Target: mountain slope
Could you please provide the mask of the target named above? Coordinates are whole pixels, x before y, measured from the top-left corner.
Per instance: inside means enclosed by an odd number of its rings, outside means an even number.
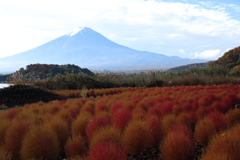
[[[238,65],[240,65],[240,46],[238,47],[237,47],[228,51],[229,52],[224,53],[224,55],[217,60],[212,62],[212,63],[209,64],[211,65],[219,65],[223,67],[227,67],[227,68],[231,69]]]
[[[4,71],[14,71],[18,69],[27,65],[36,63],[53,64],[74,64],[78,66],[95,70],[101,70],[105,69],[110,70],[129,70],[152,69],[161,69],[174,67],[187,64],[194,63],[204,62],[206,61],[197,59],[193,60],[189,59],[184,59],[176,56],[172,57],[169,57],[162,54],[158,54],[144,51],[139,51],[123,46],[111,41],[102,35],[91,29],[87,27],[79,28],[69,33],[58,38],[33,49],[8,57],[0,58],[0,73]]]
[[[185,65],[180,66],[168,69],[167,71],[178,72],[182,70],[188,70],[192,68],[195,68],[206,67],[208,63],[209,63],[211,62],[207,62],[205,63],[196,63]]]

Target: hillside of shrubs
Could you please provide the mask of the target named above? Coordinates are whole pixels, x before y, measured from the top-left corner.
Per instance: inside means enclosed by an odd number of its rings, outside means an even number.
[[[47,79],[53,77],[57,75],[65,75],[69,73],[77,74],[79,73],[83,73],[89,75],[93,75],[93,73],[89,70],[86,68],[82,68],[76,65],[67,64],[67,65],[46,64],[31,64],[26,66],[26,69],[22,68],[21,68],[17,71],[9,75],[6,75],[9,77],[6,77],[0,76],[2,79],[5,78],[5,81],[11,81],[19,79],[26,80],[42,80]]]
[[[210,66],[211,65],[219,65],[226,68],[233,69],[235,67],[240,65],[240,46],[238,47],[237,47],[233,49],[232,49],[227,52],[221,57],[218,60],[211,62]]]

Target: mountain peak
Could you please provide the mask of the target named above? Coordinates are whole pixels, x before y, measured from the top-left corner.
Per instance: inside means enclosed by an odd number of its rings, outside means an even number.
[[[79,32],[83,32],[81,31],[88,29],[88,27],[79,27],[77,28],[76,28],[67,34],[67,35],[71,37],[79,33]]]
[[[42,45],[24,52],[8,57],[0,58],[0,72],[6,72],[16,70],[22,67],[27,65],[36,63],[49,64],[74,64],[86,68],[95,69],[120,70],[161,69],[166,68],[170,68],[186,64],[194,63],[205,62],[205,60],[197,60],[183,59],[174,57],[170,57],[160,54],[135,50],[118,44],[108,39],[99,33],[87,27],[79,27],[64,35]]]

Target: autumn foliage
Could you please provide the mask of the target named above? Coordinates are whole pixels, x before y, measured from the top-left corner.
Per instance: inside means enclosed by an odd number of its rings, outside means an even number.
[[[28,159],[47,159],[56,160],[63,156],[70,160],[78,159],[87,160],[126,160],[128,155],[138,155],[147,148],[153,148],[157,149],[160,157],[165,160],[189,160],[193,157],[196,144],[201,145],[205,148],[202,159],[206,160],[211,159],[236,159],[240,156],[238,152],[234,147],[239,148],[238,143],[240,128],[240,113],[239,109],[235,109],[235,105],[240,104],[240,85],[222,85],[200,86],[184,86],[153,88],[132,88],[92,89],[87,92],[86,97],[73,99],[51,101],[47,103],[42,101],[6,110],[0,112],[0,158],[8,160],[15,159],[23,160]],[[67,94],[81,95],[81,90],[69,91],[60,91]]]

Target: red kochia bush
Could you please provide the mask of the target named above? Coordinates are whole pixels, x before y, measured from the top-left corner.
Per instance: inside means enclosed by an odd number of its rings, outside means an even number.
[[[230,94],[226,96],[222,98],[222,99],[220,103],[220,112],[221,110],[224,114],[225,113],[229,110],[234,108],[235,105],[239,103],[238,97],[234,94]]]
[[[5,145],[1,145],[0,143],[0,160],[12,160],[12,157],[8,150],[6,149]]]
[[[194,100],[193,104],[192,102],[192,110],[195,111],[196,111],[199,106],[199,104],[197,100]]]
[[[4,143],[5,143],[5,139],[6,133],[9,128],[10,124],[11,125],[9,121],[4,119],[1,119],[0,126],[0,145]]]
[[[59,114],[59,115],[56,116],[60,116],[61,119],[68,124],[69,128],[71,126],[73,121],[74,121],[74,117],[69,113],[66,112],[66,109],[62,110]]]
[[[120,145],[122,145],[122,136],[121,132],[117,129],[116,129],[113,127],[105,127],[103,128],[102,128],[96,132],[96,133],[91,140],[89,144],[89,147],[91,150],[92,146],[93,146],[97,144],[98,143],[102,143],[108,141],[110,141],[116,143]]]
[[[98,115],[100,116],[95,116],[88,124],[87,128],[86,129],[86,133],[89,140],[93,137],[94,133],[101,128],[106,126],[110,126],[111,124],[111,119],[109,115]]]
[[[215,111],[210,113],[209,113],[207,117],[213,122],[216,132],[220,132],[218,131],[225,129],[227,125],[226,122],[226,121],[223,114],[217,111]]]
[[[21,109],[19,108],[14,108],[7,110],[4,117],[5,118],[8,120],[11,120],[15,118],[21,111]]]
[[[79,114],[79,110],[76,108],[71,108],[71,107],[67,109],[66,110],[65,112],[69,114],[69,115],[75,119],[78,115]]]
[[[88,156],[87,160],[126,160],[127,158],[127,154],[123,147],[117,143],[115,143],[111,141],[105,141],[105,142],[94,144],[89,151],[89,158]]]
[[[181,105],[177,104],[178,105],[174,105],[172,108],[172,114],[176,116],[177,116],[182,113],[182,109]]]
[[[29,131],[30,127],[29,123],[22,121],[18,122],[16,122],[12,124],[10,128],[8,130],[6,134],[5,141],[6,149],[12,154],[12,158],[16,159],[20,159],[20,151],[22,143],[22,141],[24,138],[27,132]]]
[[[72,158],[76,156],[78,156],[82,157],[86,155],[87,149],[86,142],[80,135],[79,137],[69,138],[65,146],[65,150],[66,154],[68,157],[68,158]]]
[[[22,144],[22,148],[20,152],[23,160],[34,159],[40,159],[53,160],[57,160],[59,157],[60,149],[56,133],[50,127],[44,126],[39,126],[31,129],[25,137]]]
[[[172,114],[164,116],[162,120],[162,124],[163,134],[166,135],[170,130],[173,126],[177,124],[177,118]]]
[[[95,113],[103,111],[108,111],[108,108],[105,103],[100,101],[101,102],[96,102],[95,111]]]
[[[163,117],[161,115],[160,107],[156,106],[153,107],[149,109],[147,114],[150,115],[155,115],[159,118]]]
[[[206,152],[203,156],[201,160],[235,160],[239,159],[240,155],[239,149],[240,147],[240,125],[237,125],[230,129],[225,132],[222,132],[213,137],[209,144],[210,145],[206,148]]]
[[[146,114],[145,110],[140,107],[135,107],[131,112],[131,113],[133,117],[133,119],[140,119],[144,120],[146,115]]]
[[[142,121],[138,119],[136,120],[134,120],[128,124],[127,128],[125,130],[123,137],[123,143],[127,153],[132,154],[138,154],[144,149],[153,145],[153,138],[150,132],[143,121]]]
[[[179,125],[176,125],[172,127],[170,132],[178,133],[182,133],[188,137],[193,140],[193,134],[188,126],[181,124],[177,124]]]
[[[188,102],[189,103],[183,103],[182,106],[181,106],[184,112],[188,112],[192,110],[192,104]]]
[[[80,114],[73,123],[71,128],[72,132],[72,136],[75,137],[76,137],[80,136],[85,138],[87,137],[86,133],[86,129],[88,124],[92,118],[92,114],[90,113],[84,113],[84,112]]]
[[[157,116],[151,115],[153,116],[148,116],[146,120],[146,125],[151,134],[153,138],[153,145],[154,147],[158,147],[159,144],[163,138],[162,122],[161,121]]]
[[[56,135],[57,133],[57,138],[61,149],[63,152],[64,145],[65,145],[67,140],[70,135],[70,132],[67,122],[64,122],[61,118],[57,117],[55,117],[50,121],[51,122],[47,124],[51,126],[47,126],[51,128],[55,131]]]
[[[94,115],[94,107],[92,106],[94,106],[93,102],[91,103],[92,102],[88,102],[84,104],[80,111],[80,113],[85,112],[92,113],[90,114]]]
[[[178,123],[183,124],[187,126],[192,130],[194,130],[195,125],[196,121],[195,112],[191,111],[193,112],[184,112],[178,115],[177,119]]]
[[[194,152],[194,146],[195,148],[193,136],[191,132],[186,126],[182,125],[179,126],[176,126],[172,128],[172,129],[162,143],[159,148],[161,153],[162,153],[162,158],[165,160],[191,160]]]
[[[60,106],[54,106],[50,108],[49,111],[51,115],[54,115],[60,111]]]
[[[114,127],[115,127],[120,130],[123,131],[124,131],[124,130],[128,123],[132,118],[131,112],[127,109],[124,108],[122,109],[115,114],[113,118],[113,123]]]
[[[202,97],[198,100],[199,104],[199,106],[203,106],[204,107],[209,106],[215,101],[215,97],[213,100],[212,94],[208,95]]]
[[[119,103],[117,103],[113,104],[110,110],[111,115],[114,115],[117,111],[123,107],[121,102]]]
[[[234,125],[235,125],[235,124],[240,122],[240,110],[238,109],[232,109],[234,110],[229,110],[225,116],[226,120],[227,126],[230,127]]]
[[[216,130],[214,124],[210,119],[205,117],[206,118],[201,119],[196,125],[195,128],[195,130],[194,134],[197,141],[202,145],[206,146],[211,138],[212,138],[213,135],[216,134]]]
[[[171,113],[172,111],[172,105],[170,103],[166,103],[161,106],[160,107],[160,112],[162,116],[164,116]]]

